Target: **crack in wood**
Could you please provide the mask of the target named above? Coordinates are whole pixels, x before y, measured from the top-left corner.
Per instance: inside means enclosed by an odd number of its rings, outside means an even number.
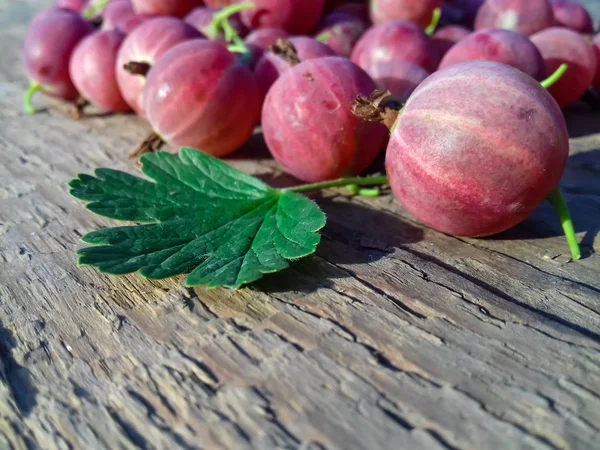
[[[386,298],[400,309],[413,316],[419,319],[427,319],[427,316],[413,309],[405,303],[399,299],[385,291],[370,283],[365,280],[349,269],[343,267],[339,265],[329,261],[328,262],[358,281],[363,285],[372,291]]]
[[[564,445],[558,445],[549,438],[548,436],[526,427],[523,423],[509,420],[501,415],[489,410],[486,404],[482,401],[478,399],[470,393],[457,387],[452,388],[458,392],[459,392],[478,404],[481,410],[498,420],[517,428],[534,438],[549,448],[557,450],[565,450]]]
[[[567,282],[577,286],[591,291],[597,294],[600,294],[600,289],[589,284],[578,281],[567,277],[563,275],[554,274],[543,269],[522,259],[517,258],[507,253],[487,247],[479,245],[466,239],[454,236],[451,236],[452,238],[481,250],[494,254],[499,255],[512,261],[516,264],[522,264],[547,277]]]
[[[141,432],[139,431],[130,423],[127,420],[123,419],[117,411],[111,407],[107,407],[107,411],[112,420],[118,425],[123,432],[123,436],[125,437],[137,448],[144,450],[151,448],[148,442]]]
[[[568,328],[596,342],[600,343],[600,334],[572,322],[555,314],[540,309],[525,303],[513,297],[484,281],[476,278],[471,275],[461,271],[442,261],[432,256],[413,249],[405,248],[406,251],[447,271],[464,279],[501,299],[518,306],[546,319]]]

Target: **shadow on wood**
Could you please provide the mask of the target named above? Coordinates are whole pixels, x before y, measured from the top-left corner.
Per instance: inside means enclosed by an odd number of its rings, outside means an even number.
[[[592,104],[580,101],[569,107],[563,110],[567,124],[570,138],[576,138],[596,134],[600,132],[600,100],[598,97],[594,97]]]
[[[262,131],[258,126],[254,133],[246,143],[233,153],[222,159],[227,160],[252,160],[273,159],[265,143]]]
[[[544,239],[564,236],[563,229],[556,213],[552,206],[545,201],[528,219],[503,233],[483,238],[482,239],[501,241]],[[586,233],[580,243],[582,254],[582,258],[587,258],[594,252],[593,245],[599,230],[597,225],[585,211],[574,208],[571,202],[571,213],[576,233]],[[565,241],[565,255],[569,251]]]
[[[423,231],[398,217],[380,210],[375,210],[344,199],[334,198],[321,198],[317,203],[328,216],[328,222],[321,234],[322,238],[315,255],[292,263],[291,268],[280,273],[268,275],[256,285],[265,292],[312,292],[322,286],[331,287],[335,279],[352,276],[341,265],[367,264],[375,262],[393,252],[395,248],[420,242],[423,237]]]
[[[36,389],[32,383],[29,370],[17,363],[13,356],[13,350],[17,344],[10,330],[4,327],[0,321],[0,379],[3,378],[11,393],[17,406],[24,416],[28,416],[37,404],[36,397]]]
[[[572,155],[569,159],[568,167],[572,169],[578,169],[590,171],[600,175],[600,148]],[[600,129],[600,116],[598,119],[598,126]]]

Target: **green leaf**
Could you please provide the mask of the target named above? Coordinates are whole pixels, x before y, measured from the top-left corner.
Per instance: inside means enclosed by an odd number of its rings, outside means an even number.
[[[178,156],[162,152],[145,155],[141,158],[143,172],[151,181],[110,169],[96,169],[94,176],[80,175],[69,184],[72,196],[88,202],[87,208],[97,214],[114,219],[142,223],[138,225],[109,228],[89,233],[81,239],[92,246],[78,250],[79,264],[96,267],[100,272],[120,275],[139,271],[145,278],[160,279],[188,272],[186,286],[207,285],[211,288],[221,286],[235,289],[259,279],[266,273],[276,272],[288,267],[288,261],[306,256],[314,252],[320,240],[318,232],[325,224],[325,215],[314,202],[299,194],[273,189],[257,179],[234,169],[221,161],[190,148],[182,148]]]

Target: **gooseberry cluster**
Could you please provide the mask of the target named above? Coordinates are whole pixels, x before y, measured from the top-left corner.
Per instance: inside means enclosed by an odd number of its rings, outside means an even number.
[[[386,168],[393,193],[411,213],[436,230],[463,236],[485,236],[503,231],[526,219],[544,198],[554,198],[569,152],[568,134],[561,109],[579,100],[593,86],[600,89],[600,38],[593,39],[594,27],[588,12],[574,0],[251,0],[58,0],[55,7],[34,17],[24,43],[23,62],[32,85],[25,96],[25,110],[32,112],[31,97],[37,91],[81,105],[88,103],[107,112],[121,113],[131,111],[146,119],[155,132],[136,153],[147,151],[164,141],[174,147],[192,147],[218,158],[230,154],[244,144],[260,124],[270,153],[286,172],[305,182],[315,183],[363,173],[386,147]],[[547,78],[560,69],[564,76]]]

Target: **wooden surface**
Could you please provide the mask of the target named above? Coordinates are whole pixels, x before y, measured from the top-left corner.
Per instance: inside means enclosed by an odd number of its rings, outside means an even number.
[[[351,200],[329,192],[318,201],[330,218],[316,255],[239,292],[182,288],[182,278],[150,283],[135,275],[118,278],[101,275],[90,268],[76,268],[75,252],[82,234],[113,223],[93,215],[67,193],[67,182],[78,173],[106,167],[136,171],[124,156],[148,129],[135,117],[93,117],[71,122],[56,105],[33,117],[23,115],[20,105],[25,80],[17,57],[26,23],[43,2],[0,0],[0,327],[0,449],[411,449],[593,449],[600,440],[600,259],[596,253],[600,245],[600,116],[580,105],[568,112],[572,138],[572,154],[563,184],[586,258],[573,264],[552,209],[545,203],[527,222],[500,236],[479,240],[453,238],[421,227],[390,197]],[[235,166],[275,183],[280,181],[271,161],[250,146],[230,161]]]

